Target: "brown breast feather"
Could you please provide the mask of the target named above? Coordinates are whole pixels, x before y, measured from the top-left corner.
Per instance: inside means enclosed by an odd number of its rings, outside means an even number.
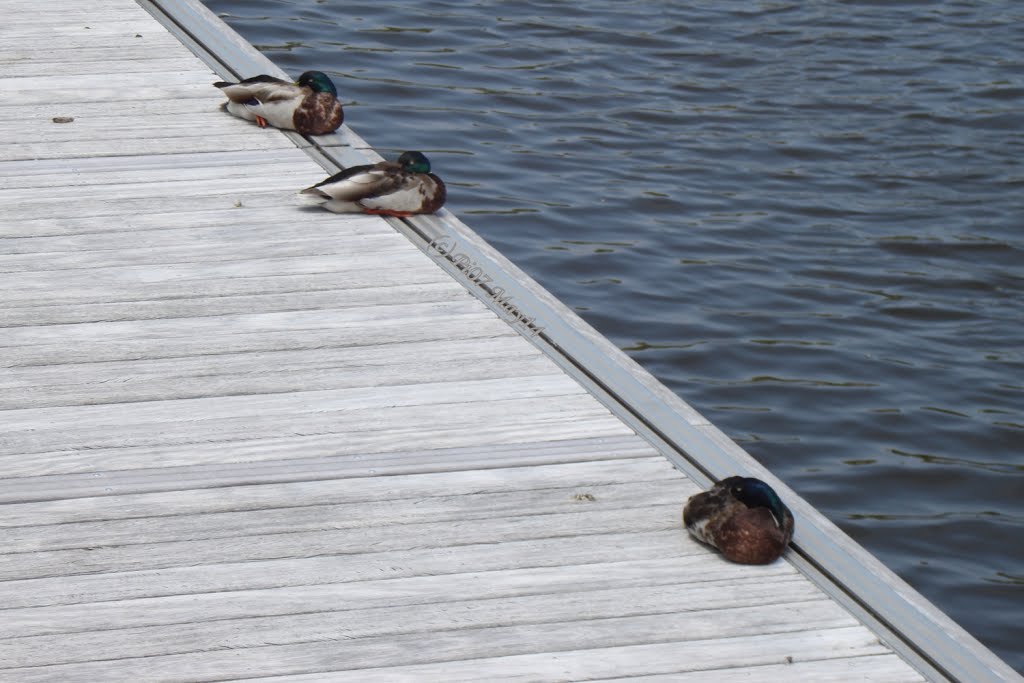
[[[784,533],[778,527],[770,511],[765,508],[754,508],[745,510],[731,517],[715,531],[715,544],[726,557],[734,562],[746,564],[764,564],[772,562],[780,556],[785,547]]]
[[[333,132],[342,124],[344,117],[342,106],[335,97],[327,93],[315,93],[306,97],[295,113],[293,119],[296,132],[307,135],[323,135]]]

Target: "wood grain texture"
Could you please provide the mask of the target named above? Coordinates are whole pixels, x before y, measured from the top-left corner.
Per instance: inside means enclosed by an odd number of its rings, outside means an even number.
[[[624,652],[624,660],[606,659],[595,661],[585,670],[568,670],[563,665],[565,655],[542,657],[507,657],[476,660],[471,665],[455,662],[370,669],[353,672],[334,672],[288,676],[285,680],[297,683],[326,680],[377,683],[392,683],[396,681],[426,681],[439,680],[468,683],[480,680],[523,681],[577,681],[582,680],[625,681],[645,683],[752,683],[792,683],[797,680],[818,683],[849,683],[855,681],[871,681],[877,683],[916,683],[926,680],[920,674],[908,670],[904,661],[892,654],[853,656],[842,659],[804,660],[794,658],[792,662],[784,658],[782,663],[757,663],[721,669],[712,665],[705,669],[693,669],[682,664],[672,665],[670,645],[666,645],[663,656],[645,666],[644,658],[663,653],[650,649],[640,652],[633,650]],[[277,683],[281,678],[240,678],[248,683]],[[652,670],[670,672],[654,674],[637,673]],[[628,658],[634,652],[638,661]]]
[[[418,576],[375,576],[347,582],[281,586],[114,600],[97,603],[72,603],[12,608],[7,613],[15,619],[0,624],[2,638],[39,636],[168,625],[345,611],[355,609],[399,608],[409,605],[437,605],[455,600],[470,601],[550,596],[566,593],[613,599],[616,591],[628,591],[635,600],[632,614],[643,613],[652,600],[665,600],[694,609],[730,608],[765,602],[763,582],[770,579],[778,588],[776,604],[821,598],[796,574],[782,565],[762,570],[752,577],[728,566],[712,580],[697,577],[697,571],[710,569],[706,555],[618,560],[594,552],[576,557],[582,564],[567,563]],[[578,610],[586,610],[588,601],[576,600]]]
[[[716,607],[711,619],[707,611],[690,608],[673,596],[672,586],[643,590],[625,590],[618,594],[564,592],[537,596],[471,601],[456,600],[443,605],[417,605],[307,614],[209,622],[200,630],[188,624],[33,637],[0,641],[0,661],[13,667],[38,663],[59,664],[96,659],[95,653],[102,652],[105,658],[124,658],[207,652],[211,650],[241,651],[264,647],[269,641],[278,646],[344,640],[338,650],[354,667],[362,663],[354,654],[366,651],[358,646],[374,647],[375,641],[443,637],[453,631],[460,631],[474,644],[494,636],[496,631],[520,629],[545,638],[549,648],[572,647],[561,643],[572,633],[576,643],[593,638],[593,646],[628,641],[645,643],[673,633],[673,639],[704,640],[770,633],[784,626],[785,617],[803,619],[803,628],[832,629],[857,625],[856,621],[835,604],[825,599],[763,604],[763,597],[747,595],[749,604],[731,608]],[[634,599],[631,616],[622,615],[622,599]],[[615,637],[618,630],[630,635]]]
[[[839,659],[883,654],[886,650],[869,630],[858,626],[779,634],[735,635],[708,640],[680,641],[664,634],[656,643],[613,645],[613,641],[632,640],[630,630],[622,629],[622,624],[604,620],[593,629],[567,629],[565,624],[458,630],[435,633],[425,640],[423,634],[347,640],[341,635],[322,643],[308,643],[114,660],[8,670],[18,681],[91,680],[106,676],[122,680],[170,681],[177,680],[210,681],[248,676],[253,672],[282,676],[308,672],[331,673],[331,680],[368,681],[366,669],[428,663],[436,666],[416,672],[420,680],[514,680],[522,669],[533,668],[529,675],[535,680],[567,680],[593,678],[604,672],[639,674],[689,671],[714,668],[723,654],[737,666],[779,664],[789,657],[795,660]],[[526,643],[550,638],[548,649],[542,653],[523,653]],[[177,673],[189,668],[187,676]]]
[[[556,680],[690,674],[728,681],[766,673],[764,680],[921,680],[853,617],[784,560],[763,568],[731,565],[680,529],[680,505],[697,487],[518,330],[496,314],[383,219],[304,208],[295,193],[326,175],[289,136],[235,119],[221,111],[215,74],[131,0],[87,0],[38,21],[39,8],[22,0],[0,0],[5,19],[0,82],[0,425],[0,679],[23,681],[197,681],[269,677],[275,680]],[[345,129],[323,141],[343,156],[366,144]],[[228,30],[206,35],[211,44],[257,53]],[[198,3],[184,2],[183,9],[215,22]]]
[[[280,500],[259,509],[251,510],[137,517],[127,519],[72,522],[9,529],[5,534],[5,555],[49,553],[75,549],[89,550],[177,542],[187,542],[277,534],[311,533],[380,526],[429,524],[462,520],[495,520],[503,516],[527,515],[577,514],[586,509],[575,498],[583,485],[591,496],[600,497],[604,510],[634,507],[639,497],[653,506],[676,505],[679,483],[674,481],[653,481],[630,484],[603,483],[587,486],[576,480],[572,486],[498,492],[454,494],[415,497],[402,490],[399,494],[357,502],[310,504],[304,497],[300,506],[276,508],[270,506]],[[221,492],[213,490],[211,497],[219,496]]]
[[[138,508],[144,508],[149,516],[184,513],[197,505],[204,511],[264,509],[295,496],[304,504],[314,505],[335,500],[339,479],[363,479],[356,484],[359,491],[375,491],[377,484],[409,486],[410,481],[394,478],[405,474],[442,473],[445,486],[457,487],[464,470],[501,470],[500,479],[515,482],[520,471],[557,479],[564,475],[552,464],[602,463],[604,470],[615,471],[606,461],[657,456],[648,444],[630,435],[596,437],[591,433],[581,436],[580,431],[598,426],[595,421],[582,420],[582,426],[545,425],[547,433],[566,436],[541,443],[519,443],[511,429],[478,430],[476,441],[470,429],[448,440],[454,444],[413,450],[401,439],[380,440],[373,449],[341,443],[334,434],[310,435],[242,440],[232,444],[212,443],[190,445],[190,464],[157,466],[172,449],[161,445],[151,448],[98,450],[74,459],[63,453],[37,458],[44,463],[19,466],[16,458],[4,460],[5,468],[20,475],[6,480],[0,499],[6,503],[21,503],[0,517],[0,526],[12,527],[42,524],[139,516]],[[126,465],[142,462],[149,466],[114,469],[113,455],[123,450],[131,451],[121,462]],[[642,476],[648,463],[630,465],[632,477]],[[228,451],[246,466],[238,468],[223,456]],[[656,477],[666,476],[661,461],[655,458]],[[204,492],[206,489],[230,489],[230,498],[224,498],[221,491]],[[90,498],[87,507],[70,499]],[[573,469],[574,478],[586,475]],[[204,463],[199,454],[209,454]],[[303,483],[292,492],[292,484]]]

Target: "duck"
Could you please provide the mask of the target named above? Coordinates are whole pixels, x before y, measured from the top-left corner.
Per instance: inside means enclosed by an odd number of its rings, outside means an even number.
[[[773,489],[764,481],[751,477],[732,476],[718,482],[708,490],[690,497],[683,508],[683,522],[689,533],[699,540],[718,549],[728,560],[742,564],[769,564],[781,556],[792,538],[795,518]]]
[[[236,82],[219,81],[213,84],[229,98],[223,106],[230,113],[245,120],[254,121],[262,128],[270,126],[282,129],[294,130],[302,135],[325,135],[337,130],[344,120],[343,108],[338,100],[336,87],[327,75],[319,71],[307,71],[301,74],[297,82],[291,82],[267,75],[259,75]]]
[[[383,161],[375,164],[350,167],[309,188],[302,190],[301,194],[310,196],[324,208],[337,213],[359,213],[403,217],[436,212],[446,201],[446,186],[440,178],[431,172],[430,162],[423,153],[416,151],[405,151],[394,161]]]

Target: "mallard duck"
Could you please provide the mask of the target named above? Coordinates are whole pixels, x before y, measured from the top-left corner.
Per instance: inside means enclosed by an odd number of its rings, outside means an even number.
[[[270,125],[277,128],[294,130],[303,135],[324,135],[335,131],[344,120],[343,108],[337,99],[337,91],[333,83],[327,75],[318,71],[307,71],[294,83],[266,75],[255,76],[235,83],[221,81],[214,83],[229,98],[224,106],[228,112],[240,118],[256,122],[261,128]]]
[[[770,486],[757,478],[733,476],[719,482],[707,491],[692,496],[684,506],[683,521],[688,531],[699,540],[715,547],[729,560],[743,564],[765,564],[773,562],[782,554],[792,538],[794,523],[793,515]]]
[[[398,158],[397,162],[383,161],[376,164],[350,167],[309,188],[302,190],[301,194],[312,196],[326,209],[339,213],[349,213],[356,212],[404,217],[437,211],[444,204],[446,197],[446,188],[442,180],[431,172],[430,161],[419,151],[406,151]]]

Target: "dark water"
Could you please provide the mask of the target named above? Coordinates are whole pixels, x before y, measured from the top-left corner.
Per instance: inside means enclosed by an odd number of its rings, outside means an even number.
[[[1024,4],[1017,0],[956,2],[886,1],[501,2],[474,0],[328,3],[309,0],[209,0],[211,8],[293,75],[313,67],[329,72],[341,89],[349,124],[384,155],[420,148],[450,185],[449,208],[703,413],[909,582],[1019,670],[1024,668],[1024,364],[1024,137]]]

